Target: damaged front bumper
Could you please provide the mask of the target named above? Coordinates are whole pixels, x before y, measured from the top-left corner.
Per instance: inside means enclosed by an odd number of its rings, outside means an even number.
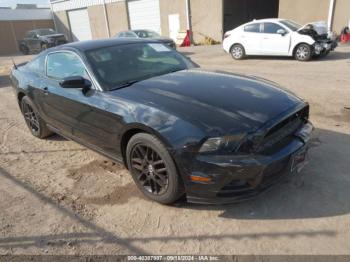
[[[289,175],[300,171],[306,163],[306,157],[308,149],[308,145],[313,128],[312,123],[307,123],[295,133],[293,138],[290,143],[278,151],[271,155],[248,155],[243,156],[231,155],[217,155],[213,156],[203,155],[199,155],[194,161],[191,175],[206,177],[210,177],[212,182],[206,183],[191,182],[186,185],[187,198],[188,202],[206,204],[224,204],[238,202],[250,199],[269,189]]]
[[[331,40],[327,40],[325,41],[318,41],[313,45],[314,49],[315,56],[316,55],[327,54],[335,49],[338,45],[336,41]]]

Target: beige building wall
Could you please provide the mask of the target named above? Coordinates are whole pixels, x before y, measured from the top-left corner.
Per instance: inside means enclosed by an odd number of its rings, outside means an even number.
[[[72,41],[72,36],[70,30],[69,21],[68,16],[66,11],[60,11],[54,13],[54,17],[57,31],[65,35],[69,41]]]
[[[223,0],[191,0],[192,27],[194,43],[202,42],[206,38],[204,37],[209,37],[217,41],[222,41],[223,29]]]
[[[110,32],[111,37],[115,36],[118,32],[128,30],[129,26],[127,10],[126,2],[115,2],[106,5],[107,11],[107,15],[109,24]]]
[[[169,15],[175,14],[179,14],[180,26],[180,31],[183,31],[187,29],[186,7],[186,0],[171,0],[173,1],[165,0],[160,0],[160,9],[161,23],[161,27],[162,35],[165,36],[169,37]]]
[[[12,27],[12,23],[9,21],[0,21],[0,33],[1,37],[0,48],[0,55],[7,55],[16,53],[18,50],[17,46],[18,46]]]
[[[108,35],[106,23],[104,10],[104,6],[102,5],[97,5],[93,6],[89,6],[88,8],[88,12],[92,37],[94,39],[108,38]]]
[[[345,26],[349,25],[350,21],[350,1],[348,0],[336,0],[334,13],[333,24],[333,30],[337,32],[338,34]]]
[[[329,0],[280,0],[279,7],[279,17],[293,20],[301,24],[305,24],[309,22],[320,21],[328,21]],[[350,1],[346,0],[344,1]]]

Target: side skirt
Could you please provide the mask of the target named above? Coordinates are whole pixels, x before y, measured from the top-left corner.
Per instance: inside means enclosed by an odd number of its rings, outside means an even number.
[[[70,136],[61,132],[61,131],[54,127],[48,124],[47,123],[48,128],[53,132],[67,139],[75,142],[85,147],[102,155],[108,158],[113,161],[117,162],[124,165],[124,163],[123,159],[112,155],[105,152],[100,148],[90,144],[84,142],[80,139],[76,137],[72,136]]]

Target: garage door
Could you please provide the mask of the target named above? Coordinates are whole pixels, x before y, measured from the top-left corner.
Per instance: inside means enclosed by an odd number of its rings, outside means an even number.
[[[92,39],[90,25],[88,13],[87,9],[80,9],[78,10],[68,11],[69,21],[70,23],[73,40],[74,41],[79,41],[90,40]]]
[[[131,29],[135,30],[136,29],[149,29],[157,32],[161,34],[160,19],[160,13],[159,0],[132,0],[128,2],[128,7],[130,22]]]

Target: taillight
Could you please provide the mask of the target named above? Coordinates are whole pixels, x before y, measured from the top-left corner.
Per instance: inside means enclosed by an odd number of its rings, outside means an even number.
[[[224,35],[224,39],[230,36],[231,34],[228,32],[227,31]]]

